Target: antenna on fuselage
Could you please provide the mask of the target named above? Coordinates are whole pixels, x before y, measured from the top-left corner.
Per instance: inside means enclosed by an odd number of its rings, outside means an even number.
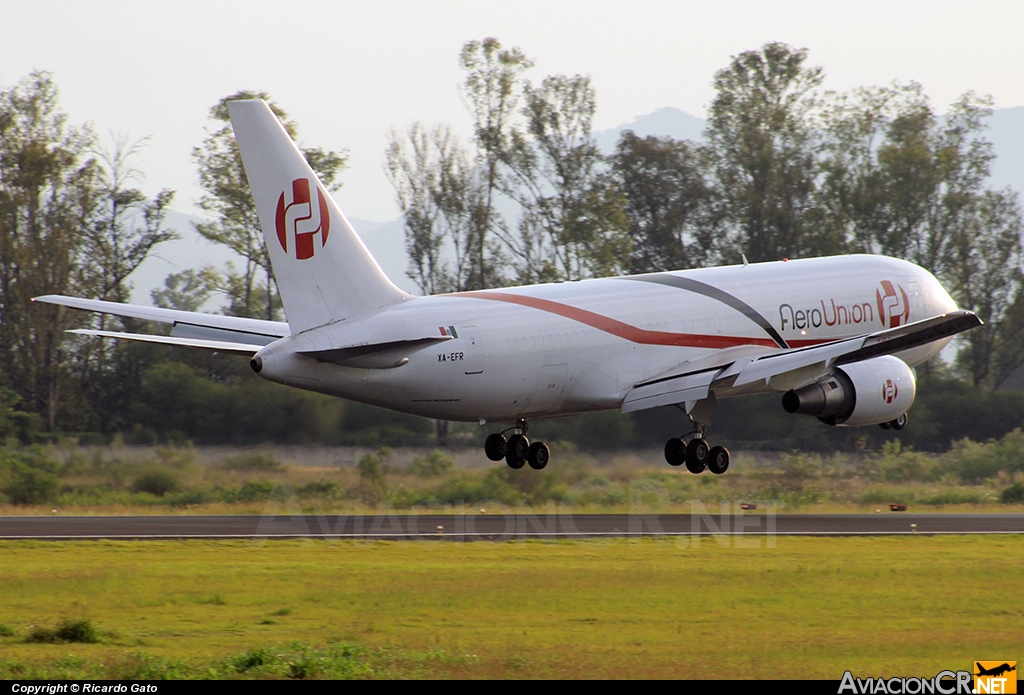
[[[743,266],[746,267],[750,264],[749,263],[745,255],[745,253],[741,253],[741,257]]]

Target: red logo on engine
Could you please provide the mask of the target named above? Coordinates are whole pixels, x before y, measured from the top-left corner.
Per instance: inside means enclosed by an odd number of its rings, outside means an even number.
[[[882,396],[887,404],[891,404],[898,395],[898,388],[895,382],[888,378],[882,388]]]
[[[326,245],[330,226],[330,216],[325,195],[313,183],[317,196],[316,204],[312,200],[310,179],[300,178],[292,181],[291,202],[286,202],[286,191],[282,193],[277,204],[276,217],[276,230],[279,241],[284,251],[288,254],[290,246],[294,248],[294,256],[299,260],[313,258],[317,245],[321,248]],[[316,245],[315,240],[319,235],[320,241]]]
[[[910,311],[909,299],[905,290],[899,285],[894,286],[890,280],[884,280],[880,283],[881,289],[876,289],[876,299],[880,320],[884,328],[894,328],[907,323],[909,319]]]

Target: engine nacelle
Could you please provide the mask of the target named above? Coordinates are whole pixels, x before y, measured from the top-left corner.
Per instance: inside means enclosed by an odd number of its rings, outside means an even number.
[[[916,381],[914,373],[906,363],[893,356],[882,356],[837,368],[832,375],[816,383],[785,393],[781,402],[787,412],[811,415],[830,425],[847,426],[859,426],[886,423],[896,419],[910,408],[916,395]]]

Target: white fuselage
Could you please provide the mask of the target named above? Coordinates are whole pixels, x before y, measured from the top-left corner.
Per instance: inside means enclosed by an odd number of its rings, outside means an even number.
[[[911,263],[881,256],[855,255],[713,268],[410,298],[366,315],[354,317],[279,340],[260,350],[261,376],[285,384],[427,417],[464,421],[546,417],[618,408],[632,386],[686,364],[713,366],[715,359],[818,344],[868,333],[943,314],[957,307],[932,274]],[[407,362],[395,368],[350,368],[296,354],[296,350],[326,350],[449,333],[456,337],[410,351]],[[946,338],[896,355],[912,366],[934,356],[950,341]],[[764,381],[738,389],[715,389],[719,398],[768,390]]]

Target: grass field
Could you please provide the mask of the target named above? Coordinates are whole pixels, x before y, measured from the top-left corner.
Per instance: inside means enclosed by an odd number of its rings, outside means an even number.
[[[983,536],[818,539],[779,537],[775,546],[723,547],[709,538],[692,548],[687,540],[477,543],[268,542],[156,542],[0,543],[0,642],[0,678],[100,676],[127,677],[534,677],[839,678],[847,668],[859,675],[933,675],[941,669],[967,669],[974,659],[1020,659],[1024,635],[1024,537]],[[27,642],[33,629],[63,621],[88,620],[98,631],[98,644]]]

